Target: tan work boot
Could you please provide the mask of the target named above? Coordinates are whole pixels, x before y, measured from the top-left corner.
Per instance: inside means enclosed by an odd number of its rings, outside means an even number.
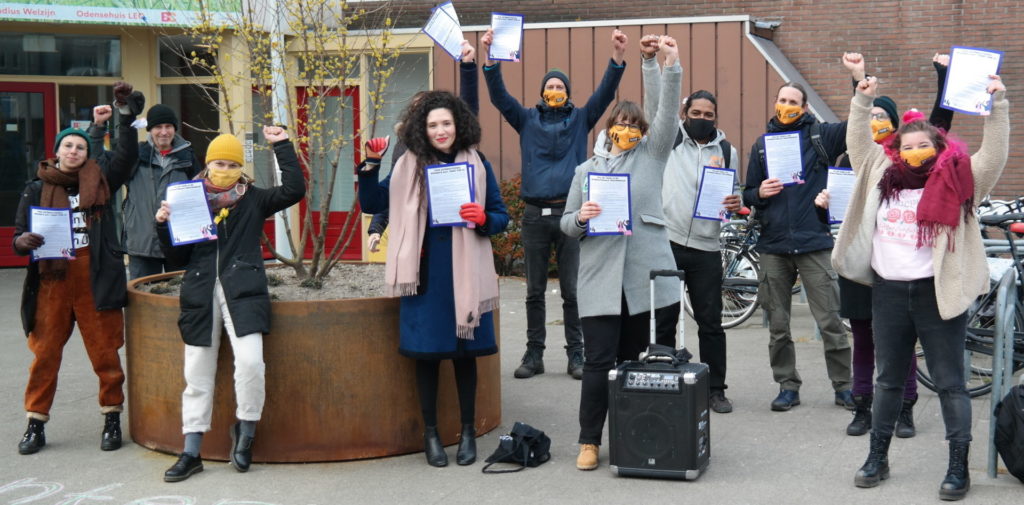
[[[599,446],[594,444],[581,444],[579,455],[578,454],[576,465],[579,470],[592,470],[598,467]]]

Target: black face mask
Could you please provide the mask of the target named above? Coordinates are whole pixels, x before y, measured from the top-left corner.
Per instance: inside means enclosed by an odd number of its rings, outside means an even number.
[[[711,140],[717,131],[714,120],[691,118],[689,117],[684,120],[683,125],[685,130],[690,137],[698,141],[707,141]]]

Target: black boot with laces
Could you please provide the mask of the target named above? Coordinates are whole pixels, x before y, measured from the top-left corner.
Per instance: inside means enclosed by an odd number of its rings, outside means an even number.
[[[101,442],[101,450],[106,451],[111,451],[119,449],[122,444],[122,434],[120,424],[120,412],[111,412],[104,415],[105,419]]]
[[[869,454],[865,463],[857,472],[855,476],[855,486],[864,488],[877,486],[881,480],[886,480],[889,476],[889,468],[887,454],[892,436],[882,436],[872,432],[870,435],[870,447]]]
[[[948,501],[960,500],[966,495],[970,488],[970,480],[968,467],[969,453],[969,442],[963,441],[949,441],[949,460],[947,473],[940,487],[939,494],[940,499]]]

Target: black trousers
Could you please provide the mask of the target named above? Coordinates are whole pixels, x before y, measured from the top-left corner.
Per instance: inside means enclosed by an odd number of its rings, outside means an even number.
[[[721,295],[723,270],[720,251],[704,251],[671,243],[672,250],[677,268],[686,272],[686,285],[698,330],[700,360],[709,366],[711,391],[726,389],[725,379],[726,371],[726,334],[722,327],[722,304]],[[656,311],[657,331],[657,343],[674,347],[679,344],[676,341],[676,328],[680,312],[680,304],[675,304]]]
[[[608,371],[614,368],[616,364],[626,360],[635,360],[649,343],[649,311],[630,316],[623,295],[620,315],[586,317],[580,318],[584,337],[584,352],[585,358],[579,414],[580,429],[579,444],[600,444],[608,408]]]

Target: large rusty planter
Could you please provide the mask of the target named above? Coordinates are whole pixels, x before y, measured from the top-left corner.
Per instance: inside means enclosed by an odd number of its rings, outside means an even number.
[[[414,361],[398,354],[398,299],[384,298],[272,303],[272,331],[263,337],[266,368],[266,405],[258,428],[253,457],[256,462],[308,462],[359,459],[423,451],[423,428],[417,396]],[[127,308],[125,312],[129,416],[131,439],[144,447],[170,453],[180,452],[184,443],[181,428],[181,395],[184,389],[183,368],[184,346],[177,326],[178,298],[139,291],[137,285],[169,278],[178,274],[162,274],[138,279],[129,284]],[[229,428],[236,420],[231,346],[224,337],[219,355],[212,429],[203,440],[202,454],[205,459],[227,460],[230,448]],[[500,361],[497,354],[479,359],[476,425],[478,433],[488,432],[500,424]],[[445,445],[457,442],[460,430],[457,394],[449,360],[442,365],[438,403],[440,435]]]

